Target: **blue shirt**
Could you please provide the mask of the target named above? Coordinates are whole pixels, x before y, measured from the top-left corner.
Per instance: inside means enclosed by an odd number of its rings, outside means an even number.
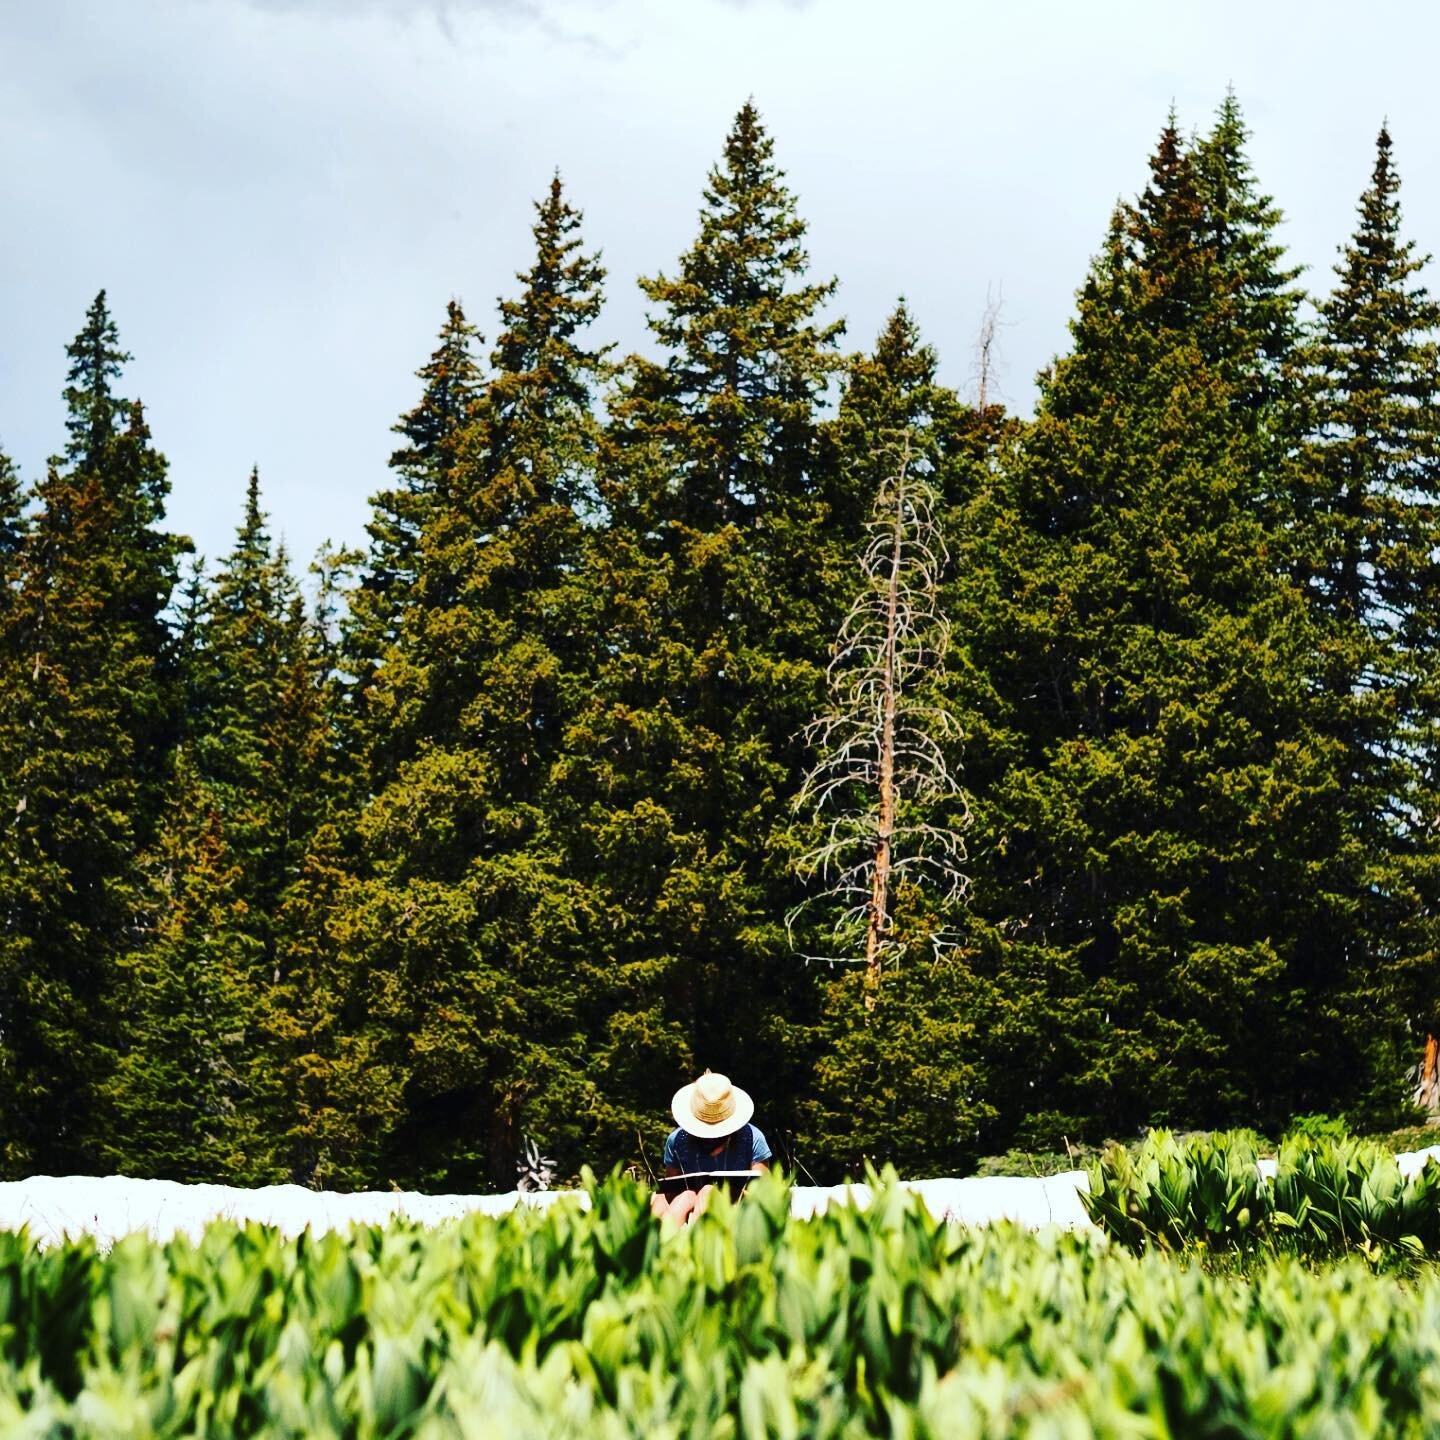
[[[681,1174],[720,1170],[749,1170],[754,1163],[768,1163],[772,1158],[772,1152],[762,1132],[751,1123],[726,1138],[718,1154],[711,1154],[712,1148],[722,1142],[714,1139],[698,1139],[679,1128],[672,1130],[665,1143],[663,1160],[664,1168],[676,1168]]]

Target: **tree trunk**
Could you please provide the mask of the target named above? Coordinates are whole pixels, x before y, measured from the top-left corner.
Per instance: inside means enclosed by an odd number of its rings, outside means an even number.
[[[882,687],[882,719],[879,760],[879,804],[874,868],[867,929],[866,970],[866,1009],[873,1010],[881,969],[881,947],[888,915],[890,866],[895,820],[895,784],[894,777],[896,698],[895,687],[895,667],[904,512],[904,486],[908,455],[908,445],[897,483],[895,523],[887,601],[887,620]]]
[[[1440,1038],[1433,1032],[1427,1034],[1423,1058],[1417,1071],[1417,1084],[1414,1098],[1417,1105],[1432,1114],[1440,1113]]]

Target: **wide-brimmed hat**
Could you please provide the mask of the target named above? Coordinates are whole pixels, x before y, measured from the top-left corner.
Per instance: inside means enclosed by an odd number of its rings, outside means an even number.
[[[754,1112],[754,1103],[748,1093],[732,1084],[727,1076],[706,1071],[698,1080],[682,1087],[676,1092],[672,1102],[672,1113],[677,1124],[689,1134],[697,1138],[722,1138],[740,1129],[749,1122]]]

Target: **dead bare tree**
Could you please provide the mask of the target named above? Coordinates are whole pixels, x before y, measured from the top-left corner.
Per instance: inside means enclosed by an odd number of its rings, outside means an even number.
[[[829,912],[833,953],[806,958],[865,964],[870,1005],[885,962],[895,948],[891,909],[896,888],[903,881],[930,888],[941,904],[962,898],[969,882],[961,869],[965,856],[960,830],[928,819],[942,802],[959,804],[962,826],[968,814],[961,789],[947,763],[946,748],[959,734],[954,716],[927,696],[927,686],[940,672],[948,641],[948,624],[938,608],[938,586],[949,555],[934,517],[936,498],[906,435],[898,445],[898,463],[879,488],[860,562],[862,589],[840,627],[828,673],[832,707],[808,726],[804,735],[818,755],[794,803],[823,826],[823,838],[797,862],[800,873],[821,887],[786,917],[794,947],[800,918],[817,906]]]
[[[990,402],[994,376],[999,364],[999,334],[1003,304],[1003,291],[998,287],[992,290],[987,287],[987,298],[975,344],[974,374],[976,397],[976,409],[983,412]]]
[[[1433,1116],[1440,1112],[1440,1038],[1431,1030],[1427,1034],[1423,1057],[1411,1073],[1414,1084],[1413,1100],[1416,1106]]]

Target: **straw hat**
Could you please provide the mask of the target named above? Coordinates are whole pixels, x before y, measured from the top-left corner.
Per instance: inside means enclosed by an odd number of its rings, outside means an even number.
[[[732,1085],[728,1077],[707,1070],[698,1080],[677,1090],[672,1102],[672,1113],[678,1125],[689,1134],[697,1138],[721,1138],[740,1130],[752,1118],[755,1104],[746,1091]]]

